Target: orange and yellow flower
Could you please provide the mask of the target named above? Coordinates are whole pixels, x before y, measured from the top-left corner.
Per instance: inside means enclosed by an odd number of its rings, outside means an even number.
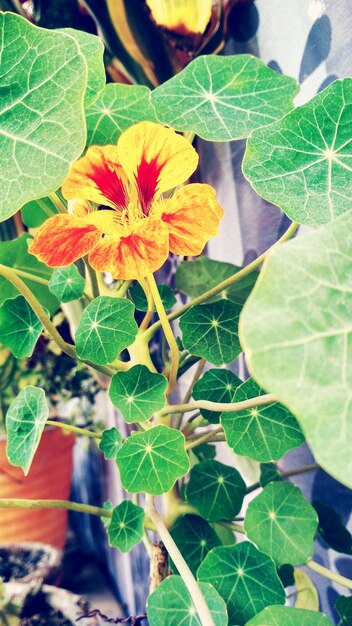
[[[73,163],[62,187],[63,196],[68,200],[73,213],[55,215],[47,220],[39,229],[29,251],[52,268],[66,266],[87,255],[90,264],[95,270],[109,272],[117,279],[141,279],[160,268],[165,261],[170,251],[180,255],[199,255],[210,237],[216,235],[223,210],[217,202],[214,189],[207,184],[188,184],[181,188],[170,198],[161,197],[163,193],[174,188],[187,180],[197,167],[198,155],[189,142],[171,129],[149,122],[142,122],[126,130],[120,137],[116,146],[91,146],[83,157]]]

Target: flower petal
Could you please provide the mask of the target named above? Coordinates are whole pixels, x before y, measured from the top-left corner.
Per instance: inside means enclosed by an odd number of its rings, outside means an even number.
[[[59,214],[48,219],[39,229],[32,243],[29,248],[29,252],[51,267],[61,267],[66,266],[89,253],[97,244],[102,236],[101,230],[91,223],[88,223],[86,218],[77,217],[69,214]]]
[[[208,240],[213,236],[217,234],[220,221],[224,213],[223,209],[216,200],[216,192],[212,187],[206,184],[189,184],[179,190],[171,199],[166,201],[163,211],[162,219],[168,226],[170,238],[169,241],[170,251],[180,255],[187,255],[192,256],[200,254]]]
[[[141,122],[124,131],[118,141],[118,148],[119,160],[129,179],[137,188],[139,198],[143,211],[147,215],[153,200],[165,191],[169,190],[186,181],[195,170],[198,163],[198,156],[190,142],[173,130],[151,122]]]
[[[114,278],[127,280],[134,279],[141,279],[160,268],[168,257],[168,230],[161,220],[148,218],[140,221],[130,235],[118,239],[110,237],[102,239],[89,256],[89,261],[92,267],[99,271],[110,271]]]
[[[128,194],[126,189],[127,181],[126,175],[118,161],[117,146],[107,145],[109,146],[93,146],[89,147],[84,157],[81,158],[73,163],[67,176],[62,185],[62,193],[67,200],[89,200],[96,203],[119,209],[127,208],[128,202]]]

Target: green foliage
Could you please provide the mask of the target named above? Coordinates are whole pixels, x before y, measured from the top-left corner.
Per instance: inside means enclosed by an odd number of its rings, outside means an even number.
[[[4,302],[0,308],[0,342],[5,346],[9,348],[15,357],[20,358],[32,355],[34,348],[43,328],[42,324],[27,302],[22,296],[18,297]]]
[[[331,626],[331,623],[325,615],[309,610],[278,606],[271,606],[266,608],[253,618],[247,622],[246,626]]]
[[[108,529],[109,544],[123,552],[128,552],[143,539],[144,510],[140,506],[133,504],[130,500],[125,500],[113,509],[112,517]]]
[[[340,616],[341,620],[339,623],[339,626],[351,626],[352,622],[352,597],[341,596],[336,600],[335,605],[336,609]]]
[[[65,303],[80,298],[84,294],[85,281],[74,264],[72,265],[54,270],[49,283],[49,289],[61,302]]]
[[[87,68],[87,81],[84,102],[85,108],[91,107],[105,88],[105,70],[103,60],[104,46],[100,38],[96,36],[77,29],[69,28],[64,28],[57,32],[62,32],[72,37],[77,44],[81,53],[85,57]]]
[[[124,372],[117,372],[112,378],[109,390],[110,399],[116,407],[120,410],[125,421],[129,423],[140,422],[147,420],[157,411],[163,408],[166,400],[165,395],[167,384],[167,379],[160,374],[153,373],[144,365],[137,365]]]
[[[101,440],[99,443],[99,448],[103,453],[106,460],[116,459],[117,453],[122,444],[122,437],[119,431],[114,427],[103,431]]]
[[[24,224],[30,228],[35,228],[40,226],[47,218],[57,214],[58,211],[48,196],[43,198],[37,199],[29,202],[23,205],[21,209],[21,217]]]
[[[315,500],[312,503],[319,517],[318,533],[321,539],[330,547],[336,551],[345,554],[352,555],[352,536],[343,523],[339,514],[333,509],[319,501]]]
[[[134,304],[137,310],[146,312],[148,309],[148,304],[147,299],[143,290],[139,283],[137,283],[129,288],[129,293]],[[174,306],[176,302],[176,298],[173,291],[169,286],[164,284],[158,285],[158,290],[164,307],[166,311],[170,309]]]
[[[279,471],[274,463],[260,463],[260,484],[263,488],[269,483],[274,481],[278,481],[282,480],[281,475]]]
[[[166,492],[171,489],[177,479],[186,474],[189,469],[189,462],[185,447],[185,440],[183,435],[177,430],[162,425],[150,429],[145,432],[132,435],[124,442],[117,455],[117,463],[120,471],[121,481],[126,490],[132,493],[139,492],[144,492],[154,495],[158,495]]]
[[[241,380],[229,370],[223,369],[209,369],[203,376],[194,386],[192,395],[195,400],[204,400],[222,403],[231,403],[234,401],[236,389],[242,384]],[[219,423],[221,414],[217,412],[201,409],[201,415],[211,423]]]
[[[222,544],[217,534],[210,524],[200,517],[193,515],[186,515],[179,518],[171,530],[171,535],[182,554],[193,574],[196,575],[199,566],[209,551]],[[171,564],[173,569],[177,574],[177,569],[175,565]]]

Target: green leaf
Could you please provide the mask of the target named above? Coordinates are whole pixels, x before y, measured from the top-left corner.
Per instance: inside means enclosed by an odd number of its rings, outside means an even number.
[[[167,379],[160,374],[151,372],[145,365],[137,365],[124,372],[117,372],[112,378],[109,390],[109,395],[112,402],[120,411],[125,421],[129,423],[140,422],[147,420],[157,411],[164,407],[166,400],[165,394],[167,386]]]
[[[144,492],[154,495],[158,495],[169,491],[177,479],[185,475],[189,469],[189,460],[185,448],[185,439],[182,433],[166,426],[162,425],[150,429],[145,432],[132,435],[124,442],[117,455],[117,463],[120,471],[121,481],[125,489],[131,493]]]
[[[86,117],[88,137],[87,145],[96,145],[115,144],[122,132],[134,124],[141,121],[157,121],[153,107],[150,103],[149,98],[150,90],[146,86],[136,85],[107,84],[103,92],[86,113]]]
[[[288,451],[304,443],[304,437],[295,417],[282,405],[273,401],[273,403],[248,409],[243,411],[231,413],[222,413],[220,420],[225,432],[227,443],[237,453],[262,462],[277,461]],[[259,396],[265,393],[253,379],[249,379],[235,390],[234,402],[238,402]]]
[[[106,460],[112,459],[116,459],[116,455],[122,444],[122,437],[119,431],[114,427],[103,431],[101,440],[99,443],[99,448],[103,453]]]
[[[310,576],[305,572],[297,567],[294,567],[294,574],[296,590],[296,596],[295,607],[298,609],[307,609],[319,612],[320,603],[318,591]]]
[[[153,91],[151,95],[151,101],[155,108],[158,120],[180,131],[192,131],[207,141],[226,141],[245,138],[256,128],[270,123],[279,118],[293,108],[293,99],[299,89],[296,81],[292,78],[281,75],[268,68],[260,59],[246,54],[224,57],[211,55],[200,56],[187,65],[185,69]]]
[[[266,608],[249,621],[245,626],[331,626],[331,623],[327,617],[323,614],[303,609],[298,609],[289,607],[277,606],[271,606]]]
[[[249,539],[255,543],[259,549],[271,556],[278,565],[285,564],[302,564],[312,557],[314,549],[313,543],[318,524],[318,518],[315,510],[304,497],[299,488],[288,482],[272,482],[265,486],[262,492],[249,503],[245,518],[244,527]]]
[[[87,66],[87,83],[84,102],[85,109],[90,107],[98,98],[105,87],[106,81],[105,69],[103,60],[104,48],[103,42],[98,36],[79,30],[71,28],[63,28],[55,32],[62,32],[70,36],[74,39],[85,58]]]
[[[112,362],[119,354],[124,349],[132,344],[137,334],[138,328],[134,318],[134,305],[129,301],[122,298],[115,298],[107,296],[100,296],[90,303],[83,312],[77,329],[75,338],[77,355],[82,359],[86,359],[98,364],[106,364]]]
[[[351,317],[351,247],[352,211],[332,223],[285,244],[269,255],[256,286],[243,310],[240,327],[242,344],[244,348],[248,367],[259,384],[272,393],[289,408],[299,422],[318,463],[342,483],[352,487],[352,414],[349,408],[351,393],[350,377],[351,361],[348,345],[352,338]]]
[[[146,312],[148,309],[148,305],[146,297],[144,292],[141,286],[137,282],[135,285],[129,288],[129,293],[135,306],[137,310]],[[174,306],[176,302],[176,298],[173,291],[169,286],[161,283],[158,287],[159,294],[161,298],[164,307],[166,311],[170,309]],[[155,305],[154,308],[155,311]]]
[[[203,626],[201,622],[186,585],[180,576],[169,576],[161,582],[157,588],[149,597],[147,601],[147,613],[150,626],[195,626]],[[214,626],[227,626],[227,615],[226,606],[223,600],[211,584],[201,583],[200,588],[208,606],[214,622]]]
[[[352,107],[352,79],[348,78],[334,82],[307,103],[295,109],[283,118],[266,128],[255,131],[249,140],[243,164],[243,172],[258,194],[281,208],[292,220],[305,224],[316,225],[328,222],[351,208],[352,192],[352,170],[351,166],[352,146],[352,125],[351,121]]]
[[[196,465],[191,469],[190,476],[186,491],[186,497],[189,503],[193,505],[206,520],[210,521],[221,521],[219,520],[231,521],[240,511],[246,491],[246,485],[238,471],[234,468],[223,464],[214,460],[207,460]]]
[[[24,224],[30,228],[36,228],[40,226],[45,220],[54,215],[58,213],[56,208],[48,197],[44,197],[36,200],[31,201],[22,206],[21,211],[21,217]]]
[[[292,565],[288,564],[284,564],[277,568],[277,570],[278,574],[283,585],[285,587],[293,586],[295,584],[294,569]]]
[[[134,504],[129,500],[125,500],[113,509],[113,513],[111,521],[108,527],[109,544],[123,552],[128,552],[143,539],[144,510],[139,506]]]
[[[192,450],[189,452],[191,452],[197,457],[199,461],[209,460],[210,459],[214,459],[216,456],[216,447],[212,444],[208,444],[207,443],[199,445]]]
[[[0,242],[0,263],[8,267],[18,270],[21,278],[41,303],[50,313],[54,313],[59,307],[59,303],[57,299],[49,290],[48,286],[49,280],[52,274],[52,269],[47,267],[44,263],[39,262],[34,256],[28,253],[28,247],[33,238],[24,232],[18,239],[7,242]],[[8,280],[0,275],[0,305],[6,300],[18,296],[19,292]],[[38,283],[36,279],[40,279]]]
[[[85,281],[74,264],[61,268],[56,268],[53,273],[49,283],[49,289],[60,301],[64,303],[81,298],[84,292]]]
[[[2,68],[0,76],[0,89],[6,95],[0,108],[2,119],[2,170],[0,208],[0,220],[4,220],[15,213],[23,204],[33,199],[44,196],[58,188],[68,171],[70,165],[81,153],[85,144],[85,123],[83,105],[87,82],[87,71],[86,62],[77,44],[72,37],[62,33],[39,28],[20,16],[10,13],[2,13],[0,17]]]
[[[200,295],[219,284],[219,283],[242,270],[242,268],[226,262],[222,262],[210,259],[204,255],[191,261],[183,261],[178,265],[176,273],[176,288],[181,292],[193,298]],[[257,279],[258,273],[254,271],[246,277],[207,301],[210,302],[216,301],[220,299],[228,299],[239,304],[243,304],[246,300],[254,285]]]
[[[234,401],[236,388],[244,382],[230,371],[225,369],[209,369],[198,382],[194,385],[192,395],[195,400],[204,400],[218,402],[230,403]],[[219,423],[221,413],[218,412],[201,409],[201,415],[207,420],[212,423]]]
[[[35,346],[43,328],[42,324],[27,302],[22,296],[18,296],[17,298],[5,301],[0,308],[0,343],[9,348],[15,357],[20,358],[31,356]]]
[[[237,545],[214,548],[205,558],[198,571],[198,577],[200,581],[208,582],[214,585],[227,604],[230,626],[237,625],[241,626],[254,615],[267,606],[273,604],[285,604],[285,593],[273,562],[268,556],[259,551],[249,542],[244,542]]]
[[[179,518],[170,531],[172,536],[180,551],[192,572],[195,575],[199,566],[210,550],[222,544],[217,534],[209,524],[203,519],[195,515],[186,515]],[[174,571],[178,572],[173,562],[171,565]]]
[[[312,504],[318,515],[319,520],[318,533],[321,539],[330,547],[336,551],[345,554],[352,555],[352,538],[351,534],[343,523],[339,514],[333,509],[317,500],[313,500]]]
[[[279,471],[274,463],[260,463],[260,486],[265,487],[268,483],[276,481],[282,481],[281,475]]]
[[[184,347],[192,354],[206,359],[211,363],[219,366],[233,362],[241,352],[241,349],[238,337],[238,321],[241,307],[227,300],[221,300],[214,303],[195,306],[188,310],[180,319],[180,325]]]
[[[18,395],[9,407],[6,417],[7,447],[6,451],[8,459],[12,465],[21,467],[26,475],[28,474],[33,458],[38,447],[45,424],[49,414],[49,409],[45,397],[44,390],[31,386],[26,386]]]
[[[113,512],[114,507],[113,503],[109,500],[108,500],[103,503],[103,509]],[[104,516],[100,518],[105,528],[108,528],[112,518],[108,516]]]
[[[335,606],[337,611],[341,618],[341,621],[339,622],[339,626],[352,626],[352,597],[339,596],[336,601]]]

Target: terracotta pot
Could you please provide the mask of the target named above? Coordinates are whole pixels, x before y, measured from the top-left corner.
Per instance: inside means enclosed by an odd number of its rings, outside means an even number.
[[[50,583],[57,581],[58,575],[61,568],[62,559],[63,555],[62,551],[50,545],[37,542],[22,542],[20,543],[0,543],[0,576],[5,582],[14,581],[23,583],[27,583],[35,581]]]
[[[68,499],[70,495],[72,468],[73,460],[72,455],[74,440],[74,434],[65,435],[61,429],[53,427],[44,431],[29,474],[25,477],[21,468],[14,467],[8,461],[6,455],[6,436],[0,437],[0,498],[53,499]],[[46,543],[62,549],[65,543],[67,528],[67,511],[54,509],[40,509],[36,510],[18,509],[1,509],[0,520],[0,542],[13,542],[30,541]]]

